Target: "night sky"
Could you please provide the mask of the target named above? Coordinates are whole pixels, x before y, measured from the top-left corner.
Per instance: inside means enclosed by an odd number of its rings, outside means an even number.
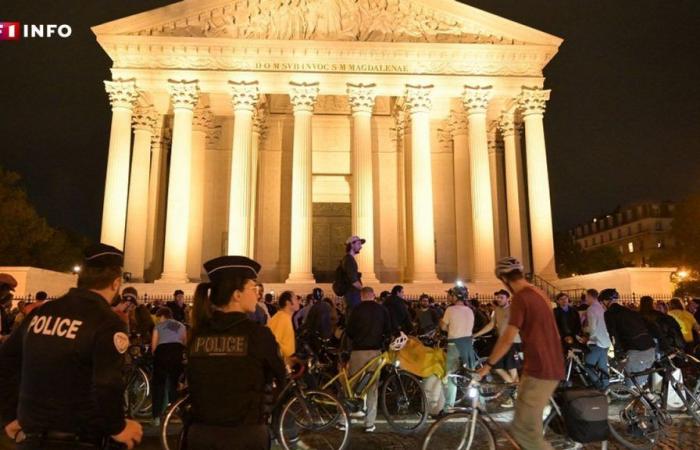
[[[565,39],[558,53],[545,71],[546,87],[553,90],[545,117],[545,126],[555,228],[561,230],[627,202],[645,199],[679,200],[688,193],[700,191],[700,0],[471,0],[468,4]],[[0,165],[20,173],[33,203],[52,225],[64,227],[97,239],[99,234],[111,115],[102,80],[110,79],[110,60],[97,43],[88,27],[175,2],[162,0],[2,0],[0,21],[70,24],[74,33],[67,39],[25,39],[15,42],[0,42],[0,104],[3,110],[0,122]]]

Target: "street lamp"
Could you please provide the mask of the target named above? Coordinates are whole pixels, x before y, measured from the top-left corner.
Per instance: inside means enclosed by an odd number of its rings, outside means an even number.
[[[78,274],[81,272],[81,266],[79,265],[75,265],[73,268],[72,273],[77,275]]]

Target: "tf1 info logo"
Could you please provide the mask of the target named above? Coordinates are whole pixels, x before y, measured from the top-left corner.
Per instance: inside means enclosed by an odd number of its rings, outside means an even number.
[[[0,41],[14,40],[18,40],[22,38],[50,38],[54,37],[67,38],[71,36],[72,30],[70,26],[66,24],[21,24],[18,22],[0,22]]]

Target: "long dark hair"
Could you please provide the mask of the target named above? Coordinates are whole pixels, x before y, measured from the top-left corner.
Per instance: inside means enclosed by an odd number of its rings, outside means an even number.
[[[244,277],[232,276],[219,281],[216,283],[207,282],[198,284],[194,294],[192,315],[193,329],[193,334],[197,334],[201,327],[209,323],[215,306],[220,307],[228,305],[235,290],[242,291],[245,285],[249,279]]]

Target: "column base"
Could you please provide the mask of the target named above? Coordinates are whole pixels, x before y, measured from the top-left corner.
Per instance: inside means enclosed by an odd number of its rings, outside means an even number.
[[[362,281],[363,285],[373,285],[380,284],[380,280],[377,277],[375,273],[368,273],[362,272]]]
[[[159,279],[155,280],[155,284],[162,284],[185,283],[189,283],[189,279],[186,272],[180,273],[163,273]]]
[[[421,284],[429,284],[442,283],[442,281],[437,277],[436,273],[414,273],[411,280],[412,283]]]
[[[312,283],[312,284],[316,282],[314,277],[312,273],[290,273],[284,284],[305,284]]]

